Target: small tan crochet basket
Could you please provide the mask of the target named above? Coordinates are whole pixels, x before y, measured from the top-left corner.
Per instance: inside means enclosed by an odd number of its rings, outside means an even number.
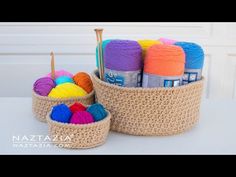
[[[112,115],[111,124],[111,130],[128,134],[137,135],[172,135],[181,133],[190,129],[198,122],[200,111],[200,107],[204,78],[202,80],[178,87],[170,88],[126,88],[110,84],[100,80],[97,75],[97,70],[92,75],[92,79],[97,101],[105,106],[106,109],[110,111]]]
[[[106,140],[110,129],[110,125],[111,115],[109,111],[107,111],[108,113],[107,117],[100,121],[88,124],[80,125],[64,123],[62,123],[52,120],[50,116],[51,112],[47,114],[47,123],[48,121],[49,131],[50,137],[60,137],[60,141],[56,140],[57,141],[53,141],[53,143],[60,147],[66,148],[79,149],[91,148],[99,146],[105,143]]]
[[[83,104],[88,105],[93,104],[94,102],[94,91],[85,96],[80,97],[68,98],[62,98],[60,99],[56,98],[52,98],[44,96],[41,96],[36,93],[33,90],[32,99],[32,110],[35,117],[39,120],[43,122],[46,122],[46,117],[49,112],[50,112],[52,107],[59,104],[63,103],[67,105],[69,105],[77,101]]]

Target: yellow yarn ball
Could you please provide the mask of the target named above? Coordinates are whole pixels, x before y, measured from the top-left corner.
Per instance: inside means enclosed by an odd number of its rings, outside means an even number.
[[[55,98],[67,98],[83,96],[87,95],[87,92],[83,89],[77,85],[72,83],[64,83],[59,85],[58,84],[55,88],[54,87],[51,91],[48,96],[48,97]]]
[[[146,52],[149,47],[156,44],[162,44],[162,42],[158,40],[138,40],[137,42],[139,43],[142,48],[142,58],[145,59]]]

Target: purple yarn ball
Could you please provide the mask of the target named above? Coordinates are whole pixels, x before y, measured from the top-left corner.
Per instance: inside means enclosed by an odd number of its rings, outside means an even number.
[[[53,88],[56,86],[53,80],[54,79],[52,79],[48,77],[44,77],[42,78],[41,78],[35,81],[34,85],[33,86],[33,90],[38,94],[42,96],[48,96],[48,95],[52,89]]]
[[[142,58],[142,49],[140,45],[139,45],[137,41],[127,40],[113,40],[107,44],[105,48],[104,59],[105,68],[118,71],[134,71],[141,70],[143,65]]]

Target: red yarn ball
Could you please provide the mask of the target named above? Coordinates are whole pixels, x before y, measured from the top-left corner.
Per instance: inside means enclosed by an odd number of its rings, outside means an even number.
[[[80,103],[76,102],[74,104],[69,107],[72,113],[74,113],[80,111],[86,111],[86,107]]]

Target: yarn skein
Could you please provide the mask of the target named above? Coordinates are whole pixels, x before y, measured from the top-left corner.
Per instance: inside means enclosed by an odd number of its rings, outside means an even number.
[[[184,73],[185,55],[185,54],[182,48],[174,45],[168,45],[165,44],[161,45],[154,45],[150,47],[147,51],[147,54],[144,63],[143,83],[142,87],[173,87],[181,85],[182,81],[182,77]]]
[[[172,45],[177,42],[176,40],[165,38],[160,38],[159,41],[161,41],[163,44]]]
[[[75,102],[74,104],[69,107],[72,113],[74,113],[80,111],[86,111],[87,108],[83,105],[81,103]]]
[[[68,107],[68,106],[64,104],[60,104],[58,105],[53,107],[52,109],[51,118],[52,120],[64,123],[69,123],[72,113]]]
[[[48,95],[52,89],[56,86],[54,82],[51,78],[47,77],[42,77],[44,78],[38,78],[40,79],[36,80],[33,86],[33,90],[38,94],[42,96],[48,96]]]
[[[55,71],[55,79],[57,79],[59,77],[63,76],[67,76],[71,78],[73,77],[73,73],[72,75],[71,73],[64,70],[57,70],[59,71]],[[49,75],[48,73],[46,77],[50,77],[51,79],[51,73],[49,73]]]
[[[143,61],[145,58],[147,49],[151,46],[157,44],[162,44],[162,42],[158,40],[138,40],[137,42],[139,43],[142,48],[142,57]]]
[[[105,74],[105,81],[109,83],[121,86],[128,87],[139,87],[141,84],[141,73],[143,65],[142,56],[142,49],[140,45],[139,45],[137,41],[127,40],[111,40],[106,46],[104,54]]]
[[[56,85],[59,85],[65,83],[74,83],[73,79],[71,77],[65,76],[62,76],[58,77],[55,81]]]
[[[93,116],[88,112],[86,111],[81,111],[79,112],[75,112],[72,116],[70,120],[70,123],[75,124],[88,124],[94,122]]]
[[[99,121],[103,119],[107,116],[107,113],[105,109],[102,104],[98,103],[96,103],[92,105],[87,108],[87,112],[91,113],[91,114],[93,117],[95,121]]]
[[[175,45],[180,47],[184,50],[185,54],[185,58],[186,62],[185,65],[185,69],[183,79],[183,84],[185,84],[196,81],[201,79],[202,74],[202,70],[204,62],[204,52],[202,48],[197,44],[189,42],[176,42]]]
[[[77,73],[77,74],[73,76],[73,79],[76,84],[82,88],[88,93],[90,93],[93,89],[93,85],[92,81],[90,77],[87,73],[83,72],[81,72]]]
[[[106,47],[106,45],[111,41],[109,38],[108,40],[104,40],[102,43],[103,55],[103,59],[104,57],[104,51]],[[96,48],[96,63],[97,69],[99,67],[98,62],[98,57],[99,59],[98,54],[98,45]]]
[[[52,89],[48,96],[48,97],[55,98],[67,98],[78,97],[87,95],[87,92],[83,89],[75,84],[69,83],[66,83],[58,85],[56,87]]]

